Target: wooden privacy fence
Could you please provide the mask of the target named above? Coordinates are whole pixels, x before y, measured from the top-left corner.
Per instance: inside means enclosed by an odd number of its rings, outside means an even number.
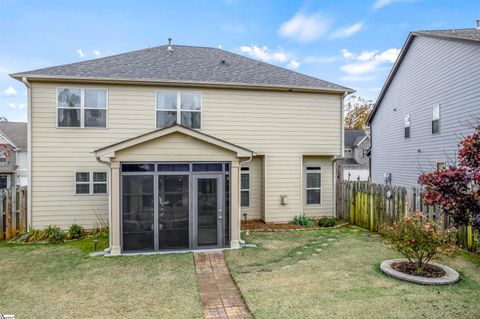
[[[17,188],[13,188],[0,190],[0,240],[4,239],[8,240],[16,236],[18,233],[27,229],[27,187],[19,187]]]
[[[391,225],[399,221],[405,216],[410,213],[418,210],[424,212],[429,219],[436,220],[445,229],[450,226],[449,219],[443,214],[438,206],[428,206],[423,203],[423,194],[419,188],[408,188],[376,184],[365,182],[350,182],[342,181],[337,184],[336,212],[337,217],[350,223],[377,232],[384,226]],[[478,234],[473,232],[471,226],[459,228],[458,237],[458,242],[461,247],[474,251],[478,248]]]

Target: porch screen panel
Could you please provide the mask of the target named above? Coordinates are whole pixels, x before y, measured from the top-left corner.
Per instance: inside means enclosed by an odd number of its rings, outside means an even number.
[[[158,183],[159,195],[158,205],[159,223],[159,249],[170,249],[189,248],[189,175],[159,175]]]
[[[197,224],[198,242],[198,246],[217,245],[217,220],[218,216],[217,213],[219,208],[218,203],[217,178],[198,178],[197,210],[198,218]]]
[[[123,217],[123,251],[137,251],[142,250],[147,251],[154,250],[154,175],[131,175],[122,177],[123,193],[122,197]]]

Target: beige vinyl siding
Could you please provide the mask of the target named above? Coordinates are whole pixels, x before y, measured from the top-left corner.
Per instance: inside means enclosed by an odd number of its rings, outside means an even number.
[[[329,157],[323,157],[305,156],[303,162],[303,173],[302,171],[303,179],[302,185],[303,199],[303,212],[307,215],[317,217],[330,216],[334,216],[333,205],[334,201],[333,182],[333,172],[332,159]],[[321,167],[321,205],[306,205],[306,166],[317,167]]]
[[[116,152],[114,160],[121,162],[146,161],[164,161],[168,162],[177,161],[185,162],[192,161],[236,161],[237,159],[235,152],[226,150],[214,145],[193,138],[180,133],[174,133]]]
[[[249,207],[241,207],[241,215],[243,220],[243,214],[246,213],[248,219],[262,219],[262,198],[261,200],[262,192],[261,188],[262,168],[262,161],[260,157],[256,157],[252,159],[252,161],[241,165],[241,167],[249,167],[250,182]]]
[[[93,227],[100,219],[107,221],[108,195],[74,195],[74,184],[73,175],[75,171],[89,171],[106,170],[106,166],[98,163],[92,153],[96,149],[155,130],[155,91],[163,88],[153,86],[73,84],[32,82],[32,221],[34,227],[42,227],[51,224],[66,227],[74,222],[82,223],[85,227]],[[210,89],[192,88],[191,91],[202,92],[202,132],[252,150],[258,154],[265,155],[265,220],[269,222],[286,222],[301,211],[301,176],[302,154],[341,155],[341,95],[337,94],[221,89]],[[56,87],[103,88],[108,90],[107,128],[56,128]],[[281,194],[288,194],[289,205],[280,205]],[[139,160],[131,153],[130,160]],[[183,155],[192,150],[182,149]],[[189,91],[183,88],[177,91]]]

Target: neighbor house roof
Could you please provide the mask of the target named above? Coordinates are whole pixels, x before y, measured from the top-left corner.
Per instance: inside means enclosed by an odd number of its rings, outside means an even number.
[[[266,88],[275,88],[322,91],[353,92],[352,89],[283,68],[249,58],[230,52],[216,48],[174,45],[170,51],[166,45],[75,63],[56,66],[13,74],[11,76],[19,80],[24,77],[31,79],[61,79],[98,81],[139,82],[161,83],[173,85],[183,84],[209,86],[233,86]]]
[[[13,143],[15,147],[19,149],[26,150],[27,148],[27,123],[23,122],[0,122],[0,134],[4,136],[8,140]]]
[[[352,148],[360,143],[367,135],[366,131],[361,130],[345,129],[344,140],[344,147],[347,148]]]
[[[158,138],[174,133],[180,133],[211,144],[236,153],[238,157],[250,157],[256,155],[253,151],[209,135],[183,126],[178,124],[173,125],[168,127],[155,130],[117,143],[100,148],[94,151],[95,155],[100,158],[102,157],[106,157],[110,158],[115,156],[115,152]]]
[[[386,80],[372,111],[369,116],[367,123],[370,124],[374,117],[392,81],[410,46],[413,40],[417,36],[422,36],[439,38],[454,41],[466,41],[480,44],[480,29],[469,28],[467,29],[434,30],[423,30],[412,32],[409,35],[403,46],[401,51]],[[458,57],[452,56],[453,60]]]

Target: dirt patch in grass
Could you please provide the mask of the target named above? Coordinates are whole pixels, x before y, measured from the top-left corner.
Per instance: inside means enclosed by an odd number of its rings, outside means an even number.
[[[445,271],[439,267],[429,264],[424,265],[420,270],[417,264],[413,262],[397,262],[390,265],[393,269],[398,271],[409,275],[430,278],[439,278],[445,276]]]

